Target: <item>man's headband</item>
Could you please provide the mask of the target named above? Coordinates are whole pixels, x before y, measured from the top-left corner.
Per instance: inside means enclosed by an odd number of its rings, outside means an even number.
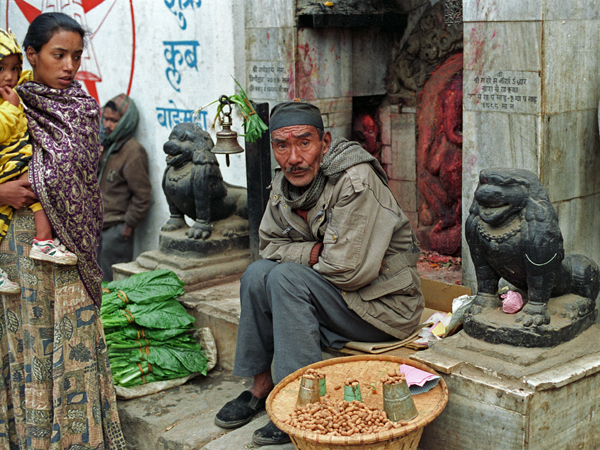
[[[301,125],[310,125],[320,129],[324,129],[323,123],[320,110],[315,106],[307,102],[293,101],[289,101],[275,105],[272,110],[270,117],[270,133],[282,127]]]

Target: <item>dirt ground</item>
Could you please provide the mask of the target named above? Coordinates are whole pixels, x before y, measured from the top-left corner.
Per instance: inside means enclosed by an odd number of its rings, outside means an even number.
[[[462,285],[462,262],[460,257],[454,257],[441,255],[436,252],[431,252],[423,251],[417,264],[418,270],[421,277],[453,284]]]

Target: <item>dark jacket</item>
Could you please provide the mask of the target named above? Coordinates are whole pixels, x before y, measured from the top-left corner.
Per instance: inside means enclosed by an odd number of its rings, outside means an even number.
[[[112,153],[106,162],[106,149],[102,152],[100,171],[102,177],[100,185],[104,207],[104,229],[123,222],[134,228],[146,217],[149,208],[151,196],[151,186],[148,173],[148,159],[145,148],[132,136],[118,151]]]

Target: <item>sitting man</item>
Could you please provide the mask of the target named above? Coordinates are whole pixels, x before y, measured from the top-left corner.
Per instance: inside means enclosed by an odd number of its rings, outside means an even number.
[[[151,184],[149,178],[149,165],[146,150],[133,136],[139,121],[139,113],[133,100],[125,94],[121,94],[109,101],[103,109],[101,136],[102,151],[98,174],[104,209],[104,222],[98,250],[98,262],[104,273],[103,281],[113,281],[112,265],[132,261],[134,252],[134,229],[146,216],[150,207],[151,193]]]
[[[272,182],[272,192],[259,229],[261,259],[250,265],[241,279],[241,311],[234,368],[234,375],[253,378],[252,387],[224,406],[216,415],[215,423],[224,428],[238,427],[250,421],[253,416],[264,408],[267,396],[277,382],[298,369],[322,359],[321,347],[341,348],[350,340],[375,342],[406,338],[418,327],[424,303],[416,266],[419,250],[410,224],[387,185],[387,178],[378,161],[355,142],[332,138],[329,131],[325,132],[319,108],[304,102],[284,102],[272,109],[270,127],[272,148],[279,167]],[[256,445],[288,443],[290,437],[270,423],[254,432],[253,441]],[[271,365],[274,360],[274,381],[271,374]]]

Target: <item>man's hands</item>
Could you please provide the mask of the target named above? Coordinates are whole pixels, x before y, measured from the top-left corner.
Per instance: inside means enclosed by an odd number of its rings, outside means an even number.
[[[19,179],[0,184],[0,204],[7,204],[15,209],[19,209],[23,207],[28,206],[36,202],[38,199],[31,186],[28,179]]]
[[[132,227],[130,226],[126,223],[124,223],[123,226],[123,237],[127,240],[131,237],[132,231]]]
[[[6,101],[7,101],[13,105],[13,106],[18,107],[20,103],[20,99],[16,92],[11,88],[9,86],[5,86],[0,88],[0,96]]]

